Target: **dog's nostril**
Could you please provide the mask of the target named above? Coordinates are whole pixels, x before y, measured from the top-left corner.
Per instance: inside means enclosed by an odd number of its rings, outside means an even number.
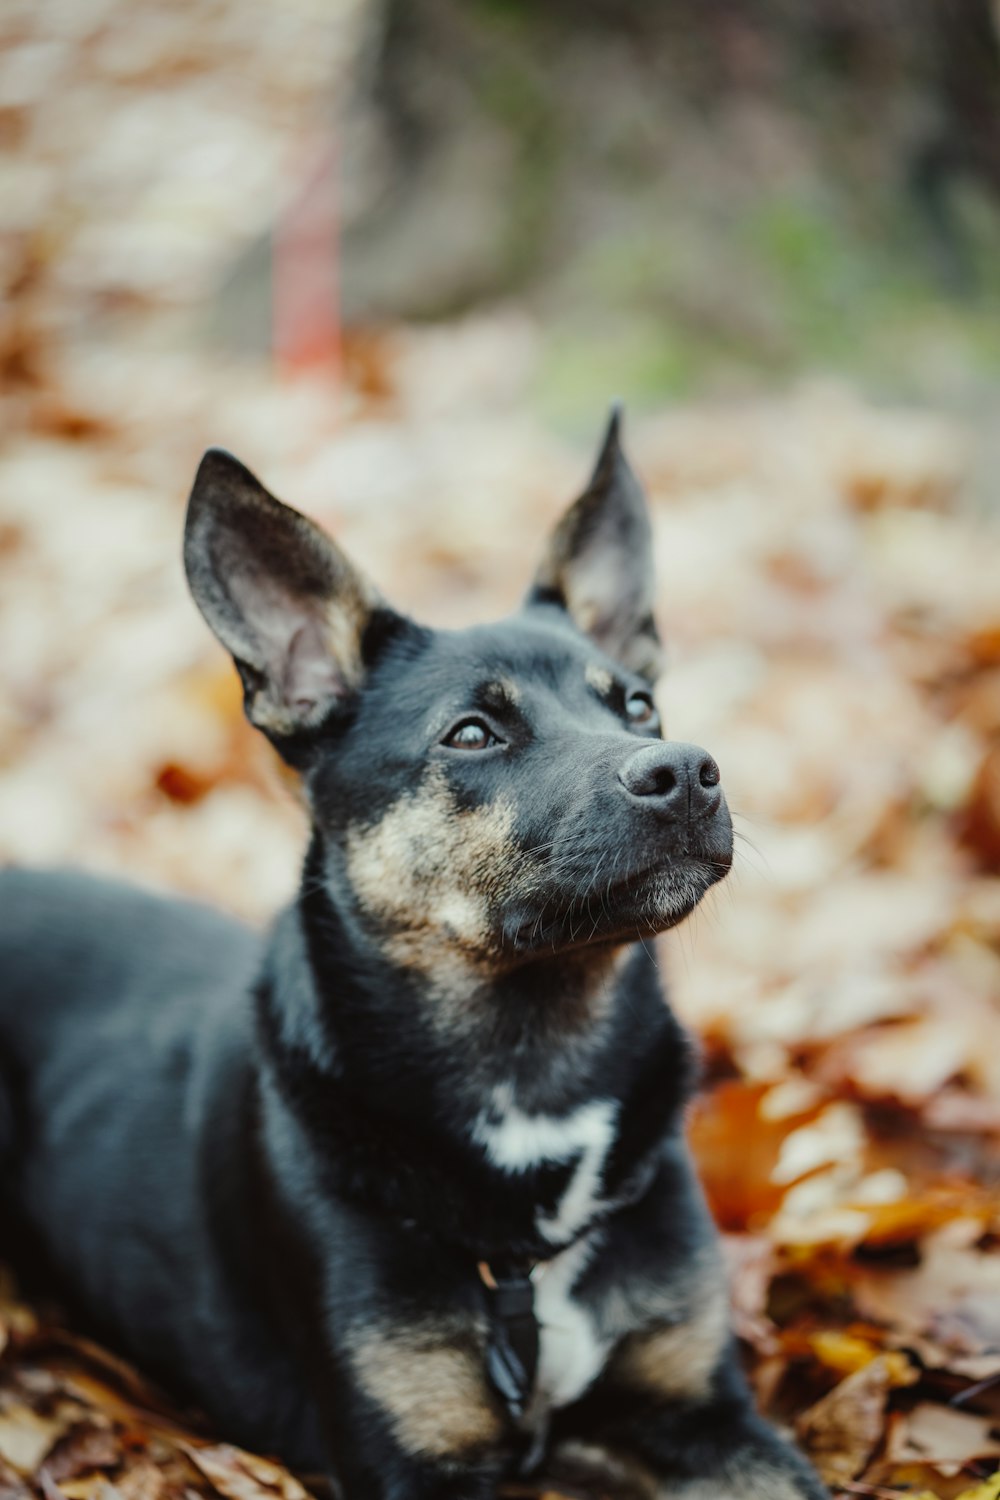
[[[707,788],[717,786],[722,778],[717,764],[710,756],[702,762],[699,771],[699,780],[701,785]]]
[[[673,769],[667,766],[662,766],[656,768],[649,777],[648,795],[665,796],[674,790],[677,784],[677,777]]]
[[[661,814],[674,818],[683,816],[701,817],[721,804],[721,791],[716,790],[722,777],[715,760],[699,747],[672,742],[655,741],[634,752],[618,770],[618,781],[631,796],[644,799]]]

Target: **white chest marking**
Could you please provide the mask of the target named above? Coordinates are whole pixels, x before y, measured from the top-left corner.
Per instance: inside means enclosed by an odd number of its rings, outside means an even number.
[[[558,1255],[543,1268],[534,1288],[536,1316],[540,1326],[539,1360],[534,1397],[528,1419],[533,1426],[541,1421],[547,1408],[566,1405],[575,1400],[587,1389],[604,1365],[610,1345],[608,1340],[600,1338],[587,1309],[572,1297],[573,1287],[586,1265],[595,1246],[593,1236],[586,1236]]]
[[[479,1116],[473,1130],[474,1139],[485,1148],[493,1164],[511,1173],[522,1172],[546,1163],[556,1163],[580,1157],[560,1201],[551,1214],[538,1214],[537,1223],[539,1231],[554,1244],[565,1243],[574,1238],[601,1205],[599,1191],[606,1158],[614,1139],[618,1102],[611,1100],[595,1100],[562,1117],[525,1113],[512,1101],[510,1088],[503,1086],[494,1091],[494,1112]]]
[[[540,1336],[539,1359],[534,1398],[526,1421],[537,1428],[549,1407],[567,1405],[583,1393],[604,1366],[610,1344],[598,1334],[587,1308],[572,1297],[573,1290],[595,1247],[598,1231],[575,1238],[602,1206],[600,1191],[605,1162],[615,1138],[619,1102],[611,1100],[592,1100],[567,1116],[526,1113],[514,1103],[509,1086],[495,1089],[492,1110],[479,1116],[472,1133],[495,1166],[512,1173],[523,1172],[544,1164],[578,1160],[560,1200],[550,1214],[538,1213],[537,1229],[555,1245],[569,1244],[542,1267],[533,1291]]]

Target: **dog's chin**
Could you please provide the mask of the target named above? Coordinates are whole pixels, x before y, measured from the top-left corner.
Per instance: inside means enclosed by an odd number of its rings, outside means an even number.
[[[521,957],[566,952],[593,946],[627,943],[653,937],[675,927],[693,912],[708,890],[726,876],[732,863],[732,850],[721,850],[709,856],[687,855],[604,888],[596,886],[584,893],[554,893],[533,911],[519,912],[505,923],[503,947]]]

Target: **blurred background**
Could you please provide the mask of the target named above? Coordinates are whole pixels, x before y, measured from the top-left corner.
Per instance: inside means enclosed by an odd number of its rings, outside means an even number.
[[[444,625],[502,613],[518,601],[548,527],[585,479],[610,398],[626,400],[628,448],[650,494],[670,669],[659,691],[669,730],[718,757],[743,841],[733,878],[665,947],[677,1007],[703,1038],[709,1089],[691,1124],[715,1212],[730,1238],[739,1324],[763,1400],[791,1420],[850,1493],[962,1494],[1000,1459],[1000,570],[1000,11],[983,0],[282,0],[6,0],[0,12],[0,859],[80,863],[184,890],[261,921],[293,892],[303,837],[301,815],[242,718],[235,675],[186,597],[178,555],[183,503],[203,447],[229,446],[278,494],[324,521],[397,604]]]

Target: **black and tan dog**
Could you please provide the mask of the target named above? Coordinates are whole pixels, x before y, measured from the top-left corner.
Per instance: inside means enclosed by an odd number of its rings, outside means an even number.
[[[614,418],[589,487],[558,526],[522,610],[497,625],[433,632],[395,613],[316,525],[272,498],[234,458],[212,451],[202,460],[189,506],[184,555],[194,599],[240,669],[248,715],[300,774],[314,825],[299,896],[265,939],[213,913],[78,874],[0,873],[0,1129],[7,1208],[101,1331],[203,1406],[229,1436],[336,1477],[347,1500],[475,1500],[524,1467],[599,1472],[606,1493],[699,1500],[819,1500],[825,1492],[806,1464],[754,1414],[732,1344],[717,1246],[681,1135],[691,1067],[688,1043],[664,1001],[647,939],[681,921],[731,865],[732,831],[714,760],[695,746],[663,741],[650,690],[659,663],[646,506],[621,451]]]

